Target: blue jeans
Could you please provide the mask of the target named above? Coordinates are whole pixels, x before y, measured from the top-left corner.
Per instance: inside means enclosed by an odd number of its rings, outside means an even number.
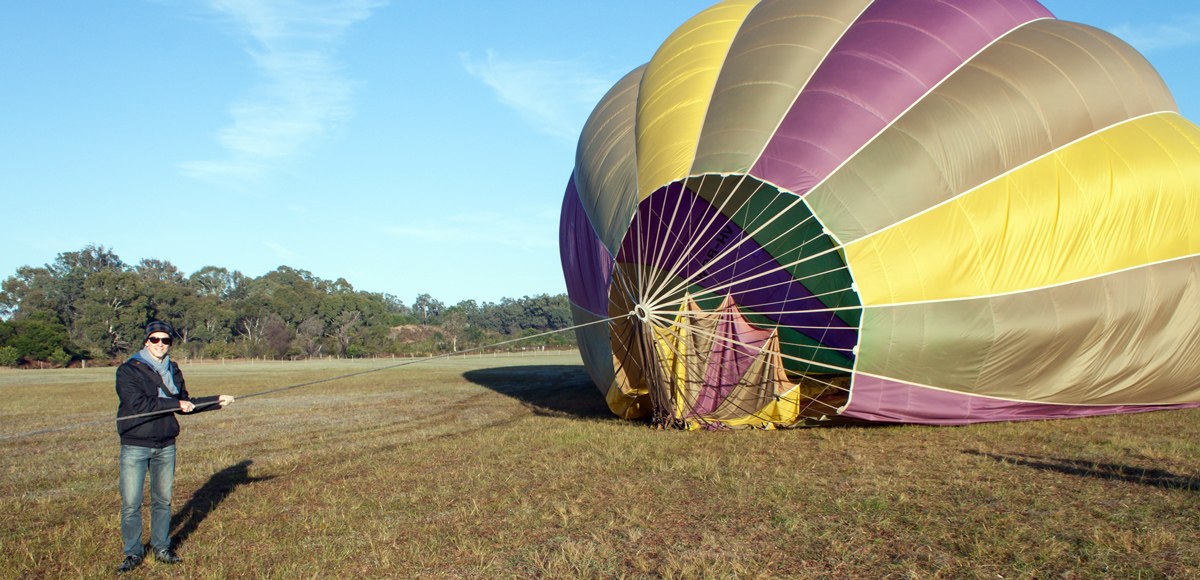
[[[119,486],[122,498],[120,516],[120,526],[124,544],[124,555],[143,556],[141,511],[145,478],[148,472],[150,476],[151,518],[151,546],[155,551],[170,548],[169,536],[171,513],[171,503],[175,464],[175,445],[159,449],[127,445],[121,445]]]

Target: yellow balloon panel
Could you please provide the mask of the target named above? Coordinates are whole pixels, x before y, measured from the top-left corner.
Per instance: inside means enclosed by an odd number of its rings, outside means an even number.
[[[636,129],[636,141],[639,199],[644,199],[656,189],[673,181],[686,177],[691,165],[714,86],[729,47],[742,22],[758,0],[728,0],[715,5],[694,17],[674,32],[662,45],[649,64],[642,80],[638,98],[638,123]]]
[[[1084,138],[911,219],[844,247],[864,306],[951,299],[1008,293],[1073,281],[1151,263],[1200,253],[1200,233],[1194,226],[1200,216],[1200,128],[1174,113],[1163,113],[1132,120]]]

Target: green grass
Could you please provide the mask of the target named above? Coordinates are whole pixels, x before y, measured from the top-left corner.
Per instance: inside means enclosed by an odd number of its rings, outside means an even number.
[[[1200,578],[1200,409],[1058,421],[943,427],[912,426],[725,432],[666,432],[611,417],[573,352],[522,356],[443,359],[238,401],[226,410],[182,418],[173,527],[185,563],[172,567],[149,562],[127,577],[156,578]],[[110,577],[120,558],[115,428],[108,424],[0,442],[0,578]],[[0,436],[113,417],[116,402],[111,369],[0,371]],[[391,364],[383,361],[193,364],[183,368],[192,394],[246,394]]]

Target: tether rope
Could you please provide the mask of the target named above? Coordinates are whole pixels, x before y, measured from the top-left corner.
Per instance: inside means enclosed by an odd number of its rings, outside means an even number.
[[[357,376],[453,356],[463,355],[476,351],[532,339],[633,316],[632,312],[623,315],[599,320],[516,339],[481,346],[470,349],[432,356],[421,359],[414,359],[386,366],[268,390],[246,395],[234,396],[235,400],[249,398],[322,383],[335,381]],[[92,421],[0,437],[0,441],[22,438],[42,434],[68,430],[93,425],[111,423],[180,412],[180,409],[168,409],[110,419]],[[215,401],[197,405],[188,415],[202,408],[220,404]]]
[[[680,266],[690,258],[698,248],[709,243],[715,238],[715,234],[705,239],[698,235],[700,232],[709,230],[721,220],[727,226],[732,220],[725,215],[725,210],[733,200],[733,195],[723,196],[721,203],[704,224],[693,224],[695,227],[687,233],[687,245],[679,255],[679,259],[676,263],[667,265],[663,270],[664,276],[661,285],[655,284],[648,289],[651,293],[646,296],[646,301],[653,303],[658,302],[662,296],[673,294],[695,280],[684,280],[681,286],[671,288],[665,277],[666,271],[678,271]],[[734,214],[740,212],[761,189],[766,184],[761,182],[743,199],[738,207],[730,211]],[[749,176],[743,175],[737,177],[733,191],[737,191]],[[710,176],[706,175],[700,177],[700,183],[697,189],[703,189],[705,180]],[[669,223],[665,235],[672,235],[673,227]],[[718,189],[724,184],[726,178],[720,177]],[[726,254],[722,254],[713,258],[713,260],[723,259]],[[682,237],[684,233],[680,232],[674,234],[676,238]]]
[[[749,343],[720,335],[697,327],[686,326],[666,317],[651,313],[650,318],[659,323],[658,327],[674,326],[685,327],[691,332],[701,335],[716,341],[720,341],[735,346],[739,346],[753,350],[759,350],[759,347]],[[801,363],[835,369],[841,372],[853,372],[853,369],[846,368],[831,364],[819,362],[788,354],[778,353],[781,358]],[[850,350],[834,347],[828,347],[817,345],[801,345],[815,351],[821,349],[836,351]]]
[[[743,228],[743,235],[741,239],[729,245],[712,257],[711,262],[715,263],[723,260],[741,248],[745,244],[754,239],[758,234],[784,215],[791,211],[796,205],[803,203],[803,197],[798,197],[750,232]],[[696,281],[704,270],[699,270],[683,280],[682,284],[686,285]],[[792,231],[808,222],[807,218],[785,230],[785,234]],[[743,201],[741,207],[745,206],[753,195],[753,193]],[[775,199],[780,199],[780,192],[777,191]],[[747,177],[744,175],[739,178],[739,183]],[[804,261],[802,260],[789,265],[789,267]],[[723,208],[728,199],[721,203]],[[756,193],[762,184],[754,189]],[[671,290],[668,295],[678,290]],[[811,211],[807,213],[812,215]]]

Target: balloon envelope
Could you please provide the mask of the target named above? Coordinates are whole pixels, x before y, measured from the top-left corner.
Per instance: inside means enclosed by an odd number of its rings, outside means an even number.
[[[1200,128],[1180,116],[1163,80],[1142,56],[1115,36],[1085,25],[1060,21],[1033,0],[728,0],[700,13],[676,30],[645,65],[624,76],[598,104],[580,136],[575,167],[564,196],[560,232],[561,255],[576,324],[594,323],[577,330],[585,365],[615,414],[686,428],[786,426],[825,419],[942,424],[1097,415],[1196,405],[1200,398]]]

